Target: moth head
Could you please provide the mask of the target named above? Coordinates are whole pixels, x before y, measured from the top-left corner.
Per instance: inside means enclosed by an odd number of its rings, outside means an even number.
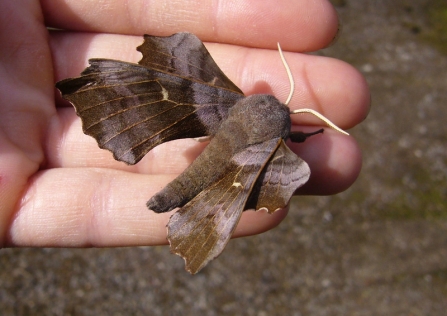
[[[348,133],[340,128],[332,122],[327,118],[318,112],[312,109],[307,108],[303,108],[303,109],[294,110],[289,112],[291,114],[299,114],[306,113],[311,114],[315,116],[324,122],[331,128],[343,134],[348,135],[350,135]],[[288,97],[284,103],[287,107],[289,104],[294,92],[294,82],[292,74],[290,68],[287,63],[279,43],[277,43],[279,53],[283,64],[286,70],[289,79],[290,85],[290,91]]]

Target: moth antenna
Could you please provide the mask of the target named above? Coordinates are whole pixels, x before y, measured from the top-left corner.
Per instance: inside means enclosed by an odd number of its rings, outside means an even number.
[[[200,137],[197,137],[192,139],[198,142],[206,142],[210,141],[212,137],[210,136],[204,136]]]
[[[279,53],[283,64],[285,68],[289,79],[290,85],[290,90],[289,95],[284,104],[285,104],[287,107],[293,95],[294,91],[294,86],[295,86],[292,74],[290,69],[286,61],[281,48],[279,42],[277,44]]]
[[[292,111],[289,113],[294,114],[307,113],[312,114],[320,119],[324,122],[331,128],[343,134],[348,135],[350,134],[348,133],[337,126],[327,118],[318,112],[311,109],[304,108],[306,109],[301,109]],[[282,61],[287,73],[289,79],[290,85],[290,90],[289,95],[284,104],[285,104],[287,107],[293,95],[295,86],[292,74],[290,68],[287,63],[284,56],[281,48],[279,42],[277,44],[279,53]]]
[[[324,122],[331,128],[343,134],[348,135],[350,134],[340,128],[332,122],[327,118],[318,112],[314,110],[306,108],[302,109],[300,109],[289,112],[292,114],[297,114],[308,113],[313,115],[320,119]]]

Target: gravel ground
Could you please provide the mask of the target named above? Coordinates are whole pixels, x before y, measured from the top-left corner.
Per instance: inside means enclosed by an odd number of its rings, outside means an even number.
[[[447,207],[445,202],[447,173],[447,125],[439,118],[447,116],[447,5],[444,0],[393,0],[333,0],[343,23],[343,31],[336,45],[317,53],[347,61],[363,72],[371,87],[373,105],[368,119],[350,132],[359,140],[364,152],[364,165],[359,180],[347,192],[329,197],[300,197],[293,200],[289,215],[279,227],[265,234],[231,241],[222,255],[198,275],[191,276],[185,272],[183,260],[170,254],[168,247],[95,249],[4,249],[0,251],[0,310],[2,315],[46,314],[50,315],[222,315],[444,315],[447,308]]]

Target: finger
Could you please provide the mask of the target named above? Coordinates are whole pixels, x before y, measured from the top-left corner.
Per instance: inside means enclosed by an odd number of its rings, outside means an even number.
[[[194,33],[204,40],[222,42],[255,47],[273,48],[279,40],[285,50],[304,51],[316,50],[326,46],[335,38],[338,30],[338,22],[336,12],[328,0],[312,0],[302,1],[280,0],[261,1],[253,0],[213,1],[202,0],[158,1],[136,0],[128,1],[114,1],[100,7],[97,2],[91,1],[68,0],[55,2],[46,0],[42,2],[46,23],[50,26],[68,30],[90,32],[128,34],[140,35],[146,33],[153,35],[168,35],[181,31],[188,31]]]
[[[161,245],[166,243],[166,225],[172,213],[157,214],[147,209],[145,203],[152,195],[172,179],[172,176],[146,176],[112,170],[79,168],[73,169],[59,169],[42,172],[37,175],[30,184],[11,222],[6,246],[65,247]],[[259,212],[246,212],[235,236],[241,236],[260,233],[277,225],[286,216],[284,211],[272,216]]]
[[[52,150],[58,154],[53,155],[52,164],[47,166],[52,168],[71,167],[94,167],[111,168],[135,173],[167,175],[176,176],[186,169],[201,152],[207,144],[188,139],[172,141],[158,146],[152,150],[137,164],[133,166],[129,166],[121,162],[114,160],[110,152],[99,148],[93,138],[82,134],[80,119],[75,119],[75,115],[71,109],[66,108],[58,111],[68,114],[60,117],[69,116],[74,125],[63,135],[61,143]],[[310,137],[303,143],[298,144],[289,142],[288,144],[295,153],[309,164],[311,169],[311,177],[307,184],[299,190],[299,194],[332,194],[343,191],[349,187],[356,180],[361,168],[361,154],[359,146],[351,136],[346,136],[330,129],[325,129],[325,133]],[[302,127],[293,128],[306,132],[313,132],[320,127]],[[55,134],[54,138],[59,140],[59,133],[53,128],[49,129]]]
[[[69,120],[73,124],[64,132],[59,132],[54,127],[50,128],[54,140],[48,142],[57,144],[51,150],[53,159],[49,161],[48,168],[75,167],[94,167],[111,168],[131,172],[149,174],[180,174],[199,155],[207,144],[188,139],[172,141],[156,147],[145,156],[142,161],[132,167],[121,162],[114,160],[112,154],[108,151],[100,149],[93,138],[82,133],[81,123],[72,109],[59,109],[61,121]],[[310,183],[320,183],[311,191],[305,193],[320,194],[325,194],[341,191],[350,185],[355,179],[359,171],[361,156],[357,143],[349,136],[342,135],[327,128],[324,134],[310,137],[306,142],[298,144],[288,143],[289,147],[312,166],[312,175]],[[331,178],[330,182],[326,174],[333,174],[334,164],[343,166],[338,168],[337,179]],[[297,127],[293,129],[308,132],[312,132],[320,127]],[[324,190],[322,184],[326,187]]]
[[[290,105],[291,109],[302,108],[311,108],[326,116],[342,128],[351,128],[363,120],[369,111],[370,97],[368,86],[364,78],[357,70],[347,63],[332,58],[296,53],[287,53],[286,58],[292,72],[295,83],[294,96]],[[266,93],[275,95],[279,100],[285,100],[290,91],[290,83],[277,51],[243,48],[231,45],[213,44],[206,44],[208,49],[216,62],[225,74],[248,95],[258,93]],[[142,37],[61,33],[53,33],[51,44],[54,60],[55,73],[57,81],[70,77],[77,77],[86,66],[89,58],[108,58],[132,62],[136,62],[141,59],[141,55],[135,48],[142,43]],[[304,124],[309,121],[315,124],[322,124],[319,120],[303,115],[291,117],[296,124]]]
[[[350,187],[356,180],[361,170],[362,162],[362,157],[360,148],[353,137],[344,135],[330,129],[325,129],[324,133],[313,136],[306,139],[305,143],[288,143],[290,148],[309,165],[311,172],[310,178],[306,184],[298,190],[297,194],[310,195],[326,195],[335,194],[343,191]],[[319,129],[314,127],[303,127],[298,130],[309,132],[313,132]]]
[[[292,110],[302,108],[310,108],[324,115],[341,128],[348,129],[353,127],[365,119],[369,110],[370,102],[370,95],[368,86],[363,76],[352,66],[342,61],[332,58],[296,53],[286,53],[285,58],[291,70],[295,84],[294,94],[289,106]],[[224,72],[242,89],[246,95],[264,93],[273,95],[284,103],[290,91],[290,82],[277,51],[269,50],[251,49],[220,45],[216,47],[210,45],[210,52]],[[298,125],[322,125],[321,120],[309,115],[292,115],[292,123]]]

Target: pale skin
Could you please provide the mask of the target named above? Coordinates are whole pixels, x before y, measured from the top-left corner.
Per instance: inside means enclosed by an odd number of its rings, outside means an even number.
[[[328,46],[337,33],[338,23],[336,13],[327,0],[293,1],[177,1],[112,1],[108,6],[95,1],[16,1],[0,1],[0,156],[0,247],[69,247],[158,245],[166,243],[166,224],[172,213],[156,214],[146,209],[145,202],[182,171],[199,154],[206,144],[187,139],[161,145],[152,151],[137,165],[129,166],[113,160],[111,153],[98,148],[94,139],[83,134],[80,121],[71,106],[61,99],[53,86],[57,80],[77,76],[87,64],[88,58],[99,57],[136,62],[142,57],[135,49],[142,41],[141,34],[168,35],[180,31],[189,31],[201,37],[220,68],[247,94],[269,93],[285,101],[289,92],[289,82],[276,49],[276,43],[280,41],[295,81],[295,93],[289,104],[290,109],[310,108],[319,112],[343,129],[348,130],[364,120],[369,109],[370,96],[365,80],[354,68],[339,60],[302,54]],[[303,194],[331,194],[346,190],[355,180],[361,168],[361,153],[353,137],[326,128],[325,134],[312,137],[302,144],[290,144],[291,148],[311,166],[312,178],[298,193]],[[245,236],[260,233],[275,227],[285,216],[288,210],[281,210],[272,215],[262,212],[244,212],[234,236]],[[295,130],[313,131],[326,124],[309,115],[292,115]],[[48,32],[46,26],[64,29],[71,32]]]

